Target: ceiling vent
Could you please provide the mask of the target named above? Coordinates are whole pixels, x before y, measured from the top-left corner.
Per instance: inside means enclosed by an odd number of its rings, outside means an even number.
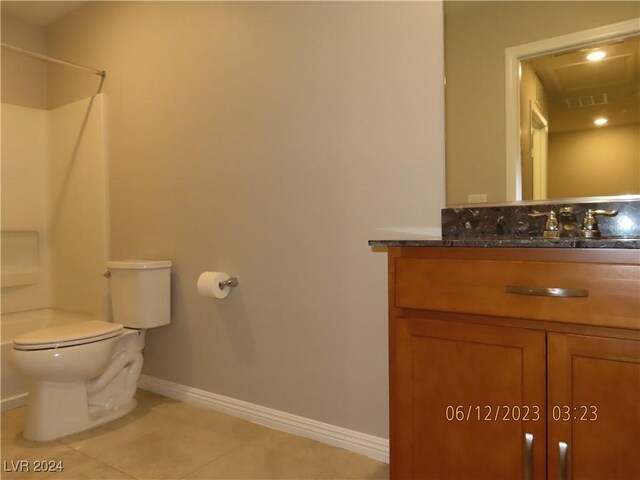
[[[569,108],[588,107],[607,104],[608,102],[607,93],[602,93],[600,94],[589,95],[578,97],[564,99],[566,104]]]

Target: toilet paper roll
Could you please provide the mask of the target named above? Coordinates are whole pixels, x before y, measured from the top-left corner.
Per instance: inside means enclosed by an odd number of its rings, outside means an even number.
[[[204,272],[198,277],[197,286],[198,293],[202,296],[222,299],[228,296],[230,291],[230,287],[220,288],[220,282],[224,282],[230,278],[225,272]]]

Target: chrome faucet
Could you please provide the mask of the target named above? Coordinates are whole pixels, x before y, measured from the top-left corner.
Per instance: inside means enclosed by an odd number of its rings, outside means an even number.
[[[579,235],[579,224],[576,216],[574,212],[574,208],[570,206],[560,208],[559,213],[559,237],[574,237]]]
[[[579,236],[587,238],[599,238],[601,236],[596,219],[596,215],[615,216],[618,212],[614,210],[595,210],[591,209],[587,210],[582,224],[579,223],[574,211],[574,207],[568,206],[560,208],[558,217],[553,209],[547,212],[541,212],[535,211],[529,214],[530,217],[535,218],[544,216],[547,217],[544,228],[543,238],[574,237]]]
[[[596,217],[598,215],[611,216],[615,216],[618,212],[615,210],[595,210],[589,209],[586,213],[582,225],[580,232],[582,237],[583,236],[586,238],[600,238],[601,236],[597,222]]]
[[[547,217],[544,228],[543,238],[557,238],[559,231],[558,232],[559,227],[558,220],[555,211],[551,210],[547,212],[539,212],[534,210],[533,213],[529,213],[529,217],[535,218],[542,217]]]

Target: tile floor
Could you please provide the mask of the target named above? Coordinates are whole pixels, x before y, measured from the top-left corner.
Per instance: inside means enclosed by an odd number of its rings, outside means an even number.
[[[106,479],[249,479],[253,480],[280,479],[296,480],[301,479],[388,479],[388,465],[351,452],[247,422],[243,420],[179,402],[144,391],[138,391],[139,406],[134,412],[116,421],[89,431],[45,443],[34,443],[24,440],[21,435],[25,412],[24,408],[3,412],[1,437],[2,479],[24,479],[47,478],[81,480]],[[63,462],[64,471],[52,473],[11,471],[18,460],[26,460],[33,469],[36,460],[54,460]]]

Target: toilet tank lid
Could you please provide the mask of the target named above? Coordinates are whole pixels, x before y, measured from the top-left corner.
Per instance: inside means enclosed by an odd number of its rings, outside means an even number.
[[[31,346],[47,347],[51,348],[65,344],[67,345],[85,343],[89,341],[95,341],[111,337],[119,334],[123,329],[122,325],[116,323],[93,320],[42,329],[21,335],[15,338],[13,342],[16,348]]]
[[[122,260],[118,261],[111,261],[107,262],[107,268],[112,269],[154,269],[169,268],[172,266],[172,262],[168,260]]]

